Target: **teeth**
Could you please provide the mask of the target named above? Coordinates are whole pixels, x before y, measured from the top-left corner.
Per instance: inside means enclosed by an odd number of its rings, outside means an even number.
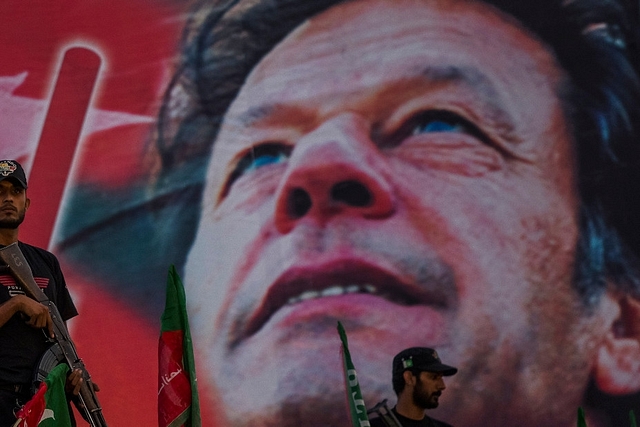
[[[289,298],[286,304],[290,305],[322,297],[338,296],[342,295],[360,293],[377,294],[377,288],[370,284],[360,285],[352,284],[345,286],[336,285],[326,288],[321,291],[314,291],[312,290],[306,291],[296,296]]]
[[[344,289],[345,293],[349,294],[356,293],[360,292],[360,286],[356,285],[351,285],[349,286],[348,286]]]
[[[340,286],[334,286],[329,288],[325,289],[321,292],[320,296],[324,297],[331,296],[337,296],[342,295],[346,293],[344,288]]]
[[[300,301],[304,301],[306,300],[318,298],[320,295],[320,293],[316,291],[305,291],[298,297]]]

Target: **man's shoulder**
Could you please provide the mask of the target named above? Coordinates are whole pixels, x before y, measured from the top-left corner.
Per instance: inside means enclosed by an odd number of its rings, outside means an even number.
[[[35,256],[39,256],[43,258],[47,261],[57,264],[58,262],[57,257],[52,253],[42,248],[35,246],[19,241],[18,245],[25,258],[27,258]]]

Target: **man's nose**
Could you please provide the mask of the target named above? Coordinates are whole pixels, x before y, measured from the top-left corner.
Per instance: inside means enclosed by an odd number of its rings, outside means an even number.
[[[379,150],[371,140],[368,123],[356,114],[350,113],[332,118],[299,140],[296,145],[289,160],[287,171],[277,191],[275,219],[277,229],[282,233],[288,233],[294,228],[297,222],[305,218],[313,219],[322,225],[336,215],[356,215],[371,219],[379,219],[387,217],[393,213],[395,205],[392,189],[387,178],[391,176],[389,167]]]

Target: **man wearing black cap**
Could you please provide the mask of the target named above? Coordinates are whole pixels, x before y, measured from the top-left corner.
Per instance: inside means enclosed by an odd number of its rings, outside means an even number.
[[[401,427],[452,427],[448,424],[431,418],[425,414],[425,410],[438,407],[438,400],[442,392],[446,388],[443,377],[453,375],[457,372],[457,368],[443,364],[434,349],[423,347],[412,347],[402,351],[394,357],[392,378],[393,388],[397,396],[397,405],[392,409],[390,418],[398,422]],[[390,425],[381,417],[371,419],[371,427],[386,427]],[[398,425],[397,423],[390,426]]]
[[[0,274],[0,427],[12,426],[16,420],[14,413],[18,408],[29,400],[32,394],[31,385],[37,363],[50,344],[47,338],[53,336],[53,324],[47,307],[28,297],[9,273]],[[26,195],[27,185],[26,175],[21,165],[16,160],[0,160],[0,248],[18,241],[18,232],[31,201]],[[77,311],[70,296],[57,259],[53,254],[40,248],[19,242],[19,247],[31,268],[35,280],[51,301],[55,303],[65,321],[77,315]],[[68,377],[67,390],[77,395],[81,384],[81,372],[76,370]]]

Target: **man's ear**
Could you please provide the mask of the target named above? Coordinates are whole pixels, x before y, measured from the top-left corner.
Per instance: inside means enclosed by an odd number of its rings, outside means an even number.
[[[28,198],[26,198],[25,203],[25,210],[29,208],[30,204],[30,199]]]
[[[630,296],[608,292],[603,296],[602,307],[608,330],[598,350],[594,372],[594,380],[599,389],[608,394],[617,395],[634,393],[640,391],[640,300]]]
[[[403,377],[405,381],[405,386],[409,386],[414,387],[416,383],[417,379],[415,375],[410,371],[406,369],[403,373]]]

